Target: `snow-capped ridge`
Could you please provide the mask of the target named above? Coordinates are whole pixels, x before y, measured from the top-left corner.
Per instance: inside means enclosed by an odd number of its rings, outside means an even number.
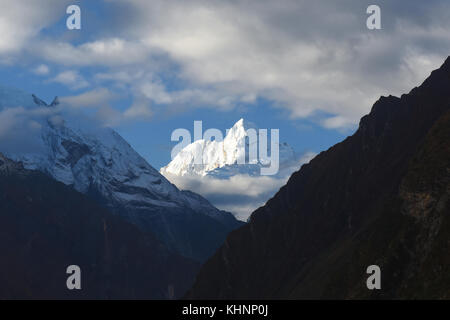
[[[125,220],[136,225],[144,231],[155,236],[170,249],[184,256],[202,262],[215,252],[230,231],[242,225],[230,213],[217,209],[201,196],[192,192],[179,190],[145,160],[114,130],[97,125],[97,122],[66,109],[63,105],[56,108],[48,108],[58,105],[58,97],[49,105],[36,96],[17,90],[0,87],[0,113],[6,110],[6,116],[11,115],[21,121],[15,121],[13,130],[8,130],[7,139],[0,139],[0,150],[8,158],[23,165],[25,169],[40,171],[88,196]],[[19,144],[20,148],[11,148],[11,143]],[[17,143],[18,139],[16,132],[21,133],[21,140]],[[5,165],[0,162],[0,167]]]
[[[253,124],[241,118],[229,129],[226,130],[226,135],[223,141],[197,140],[182,149],[167,166],[161,168],[160,172],[165,175],[185,176],[192,175],[205,176],[210,174],[217,175],[217,171],[227,172],[227,176],[233,172],[241,174],[245,172],[251,175],[256,175],[259,170],[263,165],[257,155],[249,153],[250,130],[255,130],[252,134],[257,136],[258,128]],[[285,143],[277,145],[279,146],[280,163],[294,162],[296,158],[295,153],[291,147]]]
[[[39,152],[11,153],[4,155],[13,160],[22,162],[26,169],[38,170],[47,173],[55,179],[67,185],[73,186],[78,192],[87,193],[95,187],[101,194],[125,206],[135,205],[141,207],[151,206],[168,207],[188,207],[194,210],[205,207],[205,203],[187,193],[180,191],[145,160],[116,132],[109,128],[103,128],[81,121],[71,121],[71,119],[58,119],[54,114],[44,123],[40,131],[43,148]],[[19,90],[0,86],[0,109],[21,106],[29,108],[37,108],[47,106],[55,106],[59,104],[58,96],[49,105],[35,95],[31,95]],[[209,210],[203,212],[218,217],[217,209],[210,205]]]

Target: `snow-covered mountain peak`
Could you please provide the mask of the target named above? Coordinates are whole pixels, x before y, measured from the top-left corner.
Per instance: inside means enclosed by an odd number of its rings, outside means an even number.
[[[126,220],[153,234],[172,250],[176,251],[187,257],[202,261],[212,254],[223,241],[228,232],[241,225],[230,213],[217,209],[201,196],[192,192],[180,190],[157,171],[143,158],[114,130],[100,126],[94,121],[75,113],[56,99],[49,105],[36,96],[18,90],[0,87],[0,116],[7,127],[0,127],[0,152],[4,153],[5,157],[22,164],[24,168],[40,171],[90,197]],[[0,159],[0,169],[7,170],[6,162]]]
[[[250,129],[258,130],[257,126],[253,123],[248,121],[246,121],[242,118],[241,117],[232,127],[232,128],[226,130],[226,135],[224,140],[228,138],[229,139],[233,139],[237,140],[247,136],[247,131]]]
[[[249,140],[250,129],[254,130],[253,134],[257,135],[257,127],[252,123],[241,118],[228,130],[223,141],[197,140],[182,149],[167,166],[161,168],[160,172],[165,175],[187,176],[192,175],[205,176],[214,172],[218,170],[230,172],[229,167],[239,168],[239,173],[247,173],[254,176],[261,166],[257,157],[250,157],[249,152]],[[292,148],[285,143],[279,144],[280,156],[280,163],[290,162],[295,160],[295,154]]]
[[[88,193],[95,189],[103,196],[125,207],[129,206],[138,207],[188,207],[194,210],[198,207],[205,207],[204,199],[200,202],[198,197],[193,197],[179,190],[157,171],[152,167],[115,131],[109,128],[100,127],[86,119],[82,119],[78,116],[74,118],[60,114],[59,109],[51,109],[54,113],[49,113],[47,118],[40,116],[39,121],[39,136],[32,139],[38,139],[40,148],[36,150],[25,150],[18,152],[3,151],[7,157],[15,161],[22,162],[25,168],[45,172],[57,180],[73,187],[79,192]],[[15,89],[0,87],[0,111],[5,109],[23,107],[35,111],[60,104],[57,98],[49,105],[34,95]],[[210,205],[209,213],[213,216],[219,211]],[[26,114],[33,114],[38,112],[30,112]],[[31,115],[29,120],[34,120]]]
[[[242,117],[241,119],[236,122],[233,126],[233,127],[227,130],[227,133],[225,139],[234,139],[236,140],[245,136],[246,136],[246,132],[249,128],[249,127]]]

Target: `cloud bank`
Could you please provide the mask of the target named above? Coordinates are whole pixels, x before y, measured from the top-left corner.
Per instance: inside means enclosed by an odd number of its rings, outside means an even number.
[[[142,115],[148,118],[153,114],[162,112],[171,113],[206,107],[229,111],[241,104],[255,104],[258,98],[266,99],[293,119],[312,117],[326,129],[339,129],[353,126],[381,94],[400,94],[418,84],[449,55],[450,49],[450,2],[443,0],[401,2],[382,0],[378,1],[382,16],[382,30],[367,30],[366,25],[366,9],[372,2],[355,0],[330,1],[285,0],[281,1],[257,0],[239,1],[205,0],[103,0],[109,10],[101,17],[104,21],[91,31],[95,35],[71,41],[70,36],[50,37],[43,30],[62,17],[68,1],[10,1],[2,1],[0,13],[0,29],[4,32],[0,41],[0,61],[14,62],[16,56],[32,56],[65,69],[52,79],[75,90],[102,88],[107,83],[132,94],[134,100],[127,113],[130,117]],[[79,71],[92,66],[104,68],[100,71],[85,78]],[[81,9],[88,2],[80,1]]]
[[[179,176],[168,173],[164,174],[168,180],[175,184],[179,189],[186,190],[193,190],[206,198],[215,206],[220,209],[232,212],[238,220],[246,221],[254,210],[265,204],[267,200],[274,196],[277,191],[287,182],[292,173],[300,169],[301,165],[309,162],[317,154],[310,152],[306,152],[299,160],[296,164],[292,164],[288,167],[283,168],[279,175],[273,176],[251,176],[244,174],[239,174],[226,178],[220,178],[212,176]]]

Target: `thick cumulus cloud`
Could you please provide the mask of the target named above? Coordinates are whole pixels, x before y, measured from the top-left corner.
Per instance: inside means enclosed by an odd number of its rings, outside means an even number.
[[[327,128],[345,127],[355,123],[381,94],[401,94],[424,79],[429,72],[440,64],[450,51],[450,42],[448,14],[450,7],[445,1],[411,1],[401,4],[391,1],[380,1],[383,30],[370,31],[366,27],[368,1],[234,1],[152,1],[132,0],[142,14],[133,20],[137,23],[131,29],[135,37],[153,49],[165,52],[181,66],[180,76],[199,86],[209,86],[225,95],[232,97],[250,93],[273,101],[280,107],[288,109],[292,117],[306,117],[318,112],[330,115],[320,122]]]
[[[75,89],[112,83],[118,88],[131,92],[135,100],[128,113],[129,117],[140,115],[147,117],[158,112],[178,112],[200,107],[212,107],[227,111],[242,103],[255,103],[258,97],[272,101],[274,106],[288,111],[288,115],[293,118],[313,117],[326,128],[337,129],[353,126],[380,95],[401,94],[418,84],[447,57],[450,51],[450,3],[445,0],[422,1],[416,0],[406,2],[381,0],[376,3],[381,7],[382,30],[367,30],[366,25],[366,9],[372,3],[368,0],[318,1],[294,0],[271,1],[267,0],[231,1],[215,0],[104,0],[109,9],[101,17],[105,21],[92,31],[93,35],[72,43],[69,37],[52,38],[38,33],[61,16],[67,1],[4,1],[0,13],[0,29],[4,31],[0,44],[0,56],[3,60],[14,59],[6,53],[19,49],[67,69],[53,79]],[[103,65],[103,70],[87,79],[77,79],[75,69]],[[79,1],[83,11],[84,1]]]
[[[75,65],[97,63],[121,65],[146,62],[150,67],[144,76],[135,80],[134,87],[137,93],[157,103],[184,109],[189,104],[200,106],[215,104],[228,110],[250,96],[268,98],[277,106],[288,110],[291,117],[306,117],[318,112],[327,115],[319,122],[327,128],[340,128],[352,125],[366,112],[380,94],[399,94],[416,85],[434,68],[438,67],[450,50],[448,13],[450,9],[446,1],[411,1],[404,3],[380,1],[383,30],[370,31],[366,27],[368,1],[242,1],[178,1],[110,0],[109,4],[118,8],[117,15],[111,14],[112,36],[76,46],[60,43],[57,51],[45,46],[49,60]],[[176,77],[185,81],[185,87],[178,90],[168,90],[158,77],[158,67],[176,65]]]
[[[70,2],[67,0],[56,1],[52,0],[42,0],[38,1],[32,0],[23,0],[19,1],[7,0],[0,2],[0,29],[2,32],[0,39],[0,62],[10,62],[15,60],[14,58],[17,52],[30,45],[30,41],[33,41],[39,34],[41,30],[50,25],[60,18],[65,12],[65,6]]]

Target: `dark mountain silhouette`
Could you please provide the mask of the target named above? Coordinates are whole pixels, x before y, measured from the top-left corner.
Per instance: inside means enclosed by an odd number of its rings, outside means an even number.
[[[224,244],[202,268],[193,287],[188,294],[187,298],[253,298],[297,299],[308,298],[429,298],[450,299],[450,293],[450,93],[450,57],[440,69],[434,71],[422,85],[400,98],[391,96],[380,98],[374,105],[370,113],[362,118],[355,134],[320,154],[308,164],[302,166],[267,204],[254,212],[249,224],[231,233]],[[366,285],[368,265],[378,265],[381,269],[382,290],[368,290]]]
[[[94,298],[99,299],[167,299],[179,297],[192,285],[192,280],[199,267],[197,263],[170,252],[166,247],[150,234],[143,233],[137,227],[110,213],[84,195],[65,185],[54,180],[39,172],[26,170],[19,164],[0,155],[0,299],[47,299],[51,298],[64,299]],[[69,291],[66,286],[67,277],[66,268],[70,265],[78,265],[81,269],[81,290]]]

